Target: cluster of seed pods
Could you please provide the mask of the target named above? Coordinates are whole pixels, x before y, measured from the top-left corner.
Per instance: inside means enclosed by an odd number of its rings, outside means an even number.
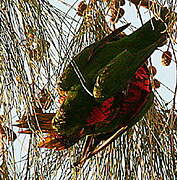
[[[151,81],[152,87],[153,88],[155,89],[160,87],[160,81],[159,81],[153,77],[157,74],[157,69],[153,66],[149,66],[149,71],[151,75],[152,79]]]
[[[110,20],[112,24],[117,23],[119,19],[123,16],[125,12],[123,8],[120,7],[125,5],[125,0],[111,0],[113,1],[107,0],[100,0],[104,3],[106,3],[106,5],[108,8],[108,10],[110,14]],[[81,1],[78,6],[77,9],[77,13],[79,16],[83,16],[85,15],[87,10],[89,9],[89,5],[84,1]],[[97,0],[91,0],[91,4],[92,2],[93,4],[97,2]]]
[[[164,66],[169,66],[172,60],[172,53],[168,50],[166,51],[164,51],[161,58],[161,64]],[[155,89],[160,87],[160,81],[154,78],[154,77],[157,73],[157,69],[153,66],[149,66],[149,72],[151,73],[152,79],[152,87]]]
[[[109,2],[111,1],[107,1],[109,8],[109,12],[110,10],[111,16],[110,21],[113,23],[117,23],[119,19],[123,16],[125,12],[123,8],[120,7],[125,5],[125,0],[112,0],[114,1]]]
[[[50,47],[50,43],[46,40],[42,38],[41,38],[37,35],[37,31],[34,27],[30,25],[23,26],[25,31],[24,33],[26,37],[20,44],[22,46],[26,48],[26,52],[31,60],[36,61],[42,61],[44,57],[44,56]]]

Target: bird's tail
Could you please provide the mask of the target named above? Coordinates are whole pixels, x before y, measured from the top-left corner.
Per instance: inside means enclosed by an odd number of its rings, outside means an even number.
[[[72,146],[73,145],[80,139],[79,136],[77,136],[73,135],[68,137],[69,136],[58,135],[58,133],[48,133],[46,137],[42,138],[42,139],[39,143],[39,145],[38,143],[39,148],[45,148],[57,150],[57,151],[64,150]]]
[[[16,126],[23,129],[19,131],[19,133],[30,134],[34,133],[40,135],[38,136],[43,136],[42,133],[46,133],[44,137],[41,137],[41,139],[38,145],[41,148],[45,148],[59,150],[63,150],[68,148],[73,145],[81,138],[81,134],[80,133],[74,134],[72,134],[72,136],[61,135],[53,125],[52,121],[53,117],[57,114],[53,113],[37,113],[30,115],[31,116],[24,115],[21,120],[15,121],[18,123],[13,126]]]
[[[20,128],[26,128],[24,129],[19,131],[19,133],[32,134],[30,133],[39,132],[47,133],[56,131],[52,124],[52,120],[55,115],[55,113],[35,113],[31,115],[23,115],[22,119],[16,121],[17,124],[14,124],[14,126],[16,126]]]

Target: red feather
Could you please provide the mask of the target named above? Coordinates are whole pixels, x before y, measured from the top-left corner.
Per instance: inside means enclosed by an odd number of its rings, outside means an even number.
[[[152,90],[151,88],[150,77],[149,72],[146,66],[147,65],[142,65],[136,72],[131,80],[131,82],[129,83],[127,91],[125,95],[123,95],[123,93],[118,94],[118,97],[112,97],[105,100],[100,106],[94,107],[89,117],[86,121],[87,121],[87,126],[95,125],[97,126],[109,123],[116,118],[116,119],[120,118],[124,115],[126,115],[127,119],[131,118],[136,114],[141,111],[142,107],[145,103],[147,98],[150,94]]]

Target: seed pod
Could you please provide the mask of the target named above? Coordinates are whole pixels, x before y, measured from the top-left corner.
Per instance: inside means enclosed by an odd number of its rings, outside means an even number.
[[[115,4],[115,7],[119,8],[120,6],[124,6],[125,4],[125,0],[114,0]]]
[[[162,65],[167,66],[169,66],[171,62],[172,58],[172,55],[170,51],[167,51],[163,52],[161,60]]]
[[[112,1],[108,0],[103,0],[103,2],[106,2],[110,4],[108,4],[110,7],[111,8],[119,9],[121,7],[119,6],[124,6],[125,4],[125,0],[110,0]]]
[[[152,83],[152,88],[156,89],[160,87],[160,81],[156,80],[158,79],[153,79],[151,85]]]
[[[123,16],[125,12],[124,9],[120,8],[119,9],[113,8],[109,9],[111,10],[111,17],[110,21],[113,23],[115,23]]]
[[[83,16],[84,14],[85,9],[86,11],[87,5],[84,1],[81,1],[78,6],[77,10],[77,14],[80,16]]]
[[[119,8],[118,13],[118,19],[120,19],[125,13],[124,9],[123,8]]]
[[[125,4],[125,0],[120,0],[120,6],[124,6]]]
[[[154,76],[157,74],[157,69],[153,66],[149,66],[149,71],[153,77]]]
[[[31,59],[35,61],[40,61],[40,51],[39,51],[36,49],[29,49],[28,51],[30,59]]]

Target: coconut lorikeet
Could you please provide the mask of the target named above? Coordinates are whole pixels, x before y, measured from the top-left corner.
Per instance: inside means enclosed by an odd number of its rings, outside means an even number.
[[[56,113],[37,113],[32,117],[31,121],[36,127],[37,131],[40,130],[45,133],[49,133],[39,145],[39,147],[52,148],[50,149],[62,150],[70,147],[87,135],[93,135],[95,140],[95,145],[91,147],[94,148],[101,140],[105,140],[111,136],[118,130],[123,128],[122,133],[141,119],[153,102],[153,95],[150,82],[150,76],[147,67],[145,63],[147,59],[154,51],[157,48],[164,38],[164,33],[161,33],[166,29],[163,21],[153,18],[145,24],[139,29],[133,33],[125,37],[121,38],[119,33],[129,25],[123,26],[102,40],[87,47],[83,50],[75,57],[73,59],[63,73],[58,82],[58,90],[60,95],[61,107]],[[22,120],[18,121],[18,126],[21,127],[28,128],[26,121],[27,117],[25,115]],[[167,13],[166,8],[162,12],[162,19],[164,19]],[[38,126],[35,122],[36,118],[38,121]],[[31,132],[29,130],[22,132]]]

